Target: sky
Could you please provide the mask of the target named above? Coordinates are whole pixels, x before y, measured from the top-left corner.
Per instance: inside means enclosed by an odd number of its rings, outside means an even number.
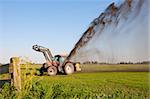
[[[44,56],[40,53],[36,52],[32,49],[32,45],[38,44],[46,47],[50,49],[53,55],[58,54],[69,54],[69,53],[72,49],[83,33],[88,27],[91,21],[95,18],[99,16],[101,12],[103,12],[110,3],[115,2],[119,2],[119,0],[0,0],[0,63],[8,63],[11,57],[24,57],[28,58],[33,62],[37,63],[41,63],[45,61]]]

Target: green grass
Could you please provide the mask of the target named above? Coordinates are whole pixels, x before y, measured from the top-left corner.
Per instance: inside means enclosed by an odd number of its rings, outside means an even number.
[[[74,97],[81,97],[83,98],[88,97],[107,98],[105,97],[114,98],[136,98],[143,99],[147,97],[148,99],[148,94],[149,86],[148,77],[149,73],[145,72],[110,72],[103,72],[101,73],[79,73],[71,75],[66,76],[62,75],[60,75],[53,77],[46,76],[42,77],[37,77],[39,76],[34,77],[33,82],[34,82],[38,81],[41,85],[46,86],[43,88],[48,88],[45,90],[50,90],[50,92],[53,93],[49,96],[53,96],[54,92],[60,92],[58,96],[57,94],[56,97]],[[56,87],[56,89],[52,89],[54,88],[52,87]],[[57,90],[58,87],[59,90]]]
[[[93,72],[106,71],[118,71],[116,72],[121,71],[149,71],[149,64],[83,64],[85,65],[81,65],[83,73],[84,72],[92,72],[95,71]]]
[[[117,67],[117,66],[113,68],[107,65],[101,65],[101,67],[96,65],[83,65],[82,68],[84,72],[76,73],[75,73],[71,75],[66,75],[48,76],[46,75],[42,76],[34,75],[34,73],[38,71],[37,70],[39,67],[28,65],[28,66],[33,68],[32,70],[30,69],[23,69],[22,72],[22,89],[20,93],[17,92],[15,88],[11,87],[8,86],[10,85],[4,85],[2,90],[0,92],[0,99],[20,98],[25,99],[54,99],[52,98],[59,99],[110,99],[149,99],[149,85],[150,85],[149,81],[150,73],[148,72],[91,72],[85,73],[86,70],[93,67],[99,69],[97,70],[105,69],[113,70],[117,68],[118,70],[118,68],[122,69],[126,67],[131,68],[130,66],[136,67],[132,65],[121,67],[122,65]],[[31,75],[26,75],[26,73],[28,73]]]

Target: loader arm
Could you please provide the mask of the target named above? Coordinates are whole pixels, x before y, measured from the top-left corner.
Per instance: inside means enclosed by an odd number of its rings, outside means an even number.
[[[33,50],[40,52],[42,52],[47,62],[52,62],[52,59],[53,57],[49,49],[42,46],[34,45],[32,46]]]

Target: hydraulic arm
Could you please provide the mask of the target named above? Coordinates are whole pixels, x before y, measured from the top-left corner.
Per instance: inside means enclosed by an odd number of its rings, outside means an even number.
[[[49,49],[42,46],[35,45],[34,44],[32,48],[36,51],[41,52],[42,52],[47,62],[52,62],[52,59],[53,57]]]

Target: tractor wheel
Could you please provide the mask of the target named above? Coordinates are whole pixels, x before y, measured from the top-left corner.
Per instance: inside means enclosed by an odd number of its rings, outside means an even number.
[[[47,71],[48,75],[53,76],[57,74],[57,68],[55,66],[52,66],[48,67]]]
[[[64,70],[65,74],[68,74],[66,75],[74,73],[74,65],[71,63],[66,63],[65,67],[64,65]]]

